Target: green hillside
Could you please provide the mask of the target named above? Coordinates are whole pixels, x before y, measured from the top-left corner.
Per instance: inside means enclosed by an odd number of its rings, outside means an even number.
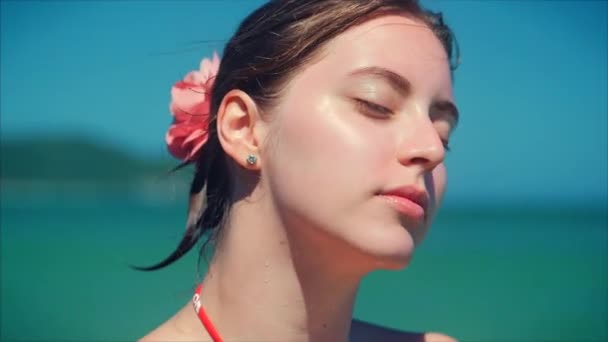
[[[2,141],[0,145],[0,175],[3,180],[25,180],[74,181],[95,181],[104,180],[113,181],[130,180],[153,177],[161,177],[180,162],[167,156],[161,160],[146,160],[135,157],[115,148],[104,145],[85,138],[43,137],[44,138]]]

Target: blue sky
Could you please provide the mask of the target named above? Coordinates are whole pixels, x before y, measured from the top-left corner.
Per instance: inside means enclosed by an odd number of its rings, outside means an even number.
[[[490,199],[521,202],[553,200],[583,202],[601,200],[606,204],[608,161],[608,87],[607,20],[608,6],[606,1],[499,1],[429,0],[422,4],[443,12],[447,23],[454,29],[462,51],[462,64],[455,74],[456,97],[462,116],[448,159],[450,182],[448,197],[458,201]],[[201,57],[210,55],[213,50],[219,51],[243,17],[263,1],[226,1],[18,1],[1,3],[1,99],[0,106],[2,138],[50,133],[86,135],[142,155],[167,155],[162,137],[171,119],[168,109],[170,86],[188,71],[196,68]]]

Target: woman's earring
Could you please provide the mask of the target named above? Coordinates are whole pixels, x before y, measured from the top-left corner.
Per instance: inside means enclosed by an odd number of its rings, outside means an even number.
[[[253,154],[249,154],[246,160],[246,162],[250,165],[255,165],[257,161],[257,157]]]

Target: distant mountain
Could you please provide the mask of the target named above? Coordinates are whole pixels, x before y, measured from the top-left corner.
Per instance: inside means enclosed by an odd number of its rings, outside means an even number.
[[[0,177],[4,180],[92,181],[106,180],[111,181],[127,181],[136,179],[161,177],[180,162],[167,156],[164,160],[145,160],[130,155],[118,149],[85,138],[73,137],[40,137],[42,138],[1,141],[0,146]]]

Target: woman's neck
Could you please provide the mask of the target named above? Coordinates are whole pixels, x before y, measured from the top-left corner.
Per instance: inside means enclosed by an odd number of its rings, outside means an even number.
[[[360,280],[365,273],[360,269],[353,269],[353,265],[363,265],[356,259],[364,259],[355,252],[304,225],[292,226],[286,231],[281,221],[272,214],[274,209],[260,201],[255,203],[240,203],[234,206],[228,223],[224,226],[218,247],[203,283],[201,298],[202,305],[222,337],[227,340],[347,341],[349,333],[355,299]]]

